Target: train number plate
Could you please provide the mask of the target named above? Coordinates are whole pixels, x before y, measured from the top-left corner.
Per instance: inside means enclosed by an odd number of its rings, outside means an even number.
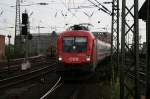
[[[79,58],[75,57],[71,57],[70,56],[69,61],[79,61]]]

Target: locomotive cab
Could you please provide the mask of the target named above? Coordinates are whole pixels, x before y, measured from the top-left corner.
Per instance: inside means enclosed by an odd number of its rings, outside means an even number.
[[[96,39],[92,33],[88,31],[88,29],[84,27],[85,28],[76,26],[71,28],[73,29],[71,31],[70,29],[59,34],[57,41],[57,45],[56,52],[58,61],[60,65],[59,65],[57,69],[58,71],[73,70],[75,69],[85,71],[94,71],[99,61],[104,59],[105,57],[109,55],[110,51],[109,50],[109,45],[108,45],[104,42],[97,39]]]
[[[78,29],[76,30],[72,30],[66,31],[60,34],[59,38],[57,42],[57,51],[58,61],[61,65],[60,66],[62,71],[62,67],[64,69],[77,69],[87,71],[88,71],[93,67],[91,66],[93,59],[93,45],[94,37],[90,32],[83,30],[79,30],[82,29],[76,26],[72,29]]]

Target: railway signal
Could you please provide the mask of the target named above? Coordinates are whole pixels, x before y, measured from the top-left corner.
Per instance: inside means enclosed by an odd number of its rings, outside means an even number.
[[[22,13],[22,24],[28,24],[28,14],[26,13]]]
[[[29,24],[29,18],[28,13],[24,12],[26,13],[22,13],[22,21],[21,30],[21,34],[27,36],[27,37],[30,41],[32,38],[32,34],[30,34],[28,30]]]
[[[28,33],[28,29],[26,25],[23,25],[22,28],[22,32],[21,30],[22,35],[27,35]]]
[[[25,41],[24,45],[25,47],[24,52],[25,50],[25,59],[23,63],[21,65],[21,69],[24,70],[25,70],[31,67],[31,65],[29,61],[28,60],[28,39],[31,40],[32,38],[32,36],[29,32],[29,27],[28,29],[29,25],[29,19],[28,12],[27,14],[25,10],[25,13],[22,13],[22,20],[21,31],[21,35],[23,35]]]
[[[22,14],[22,23],[21,34],[23,35],[27,35],[28,33],[28,14],[26,12]]]

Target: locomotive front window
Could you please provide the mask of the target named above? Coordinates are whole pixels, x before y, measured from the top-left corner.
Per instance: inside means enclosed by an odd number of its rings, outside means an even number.
[[[70,52],[72,50],[72,46],[74,41],[74,38],[72,37],[64,37],[63,40],[63,50],[67,52]]]
[[[73,44],[74,38],[72,37],[64,37],[64,42],[63,40],[64,45],[69,46],[71,46]]]
[[[87,47],[87,38],[85,37],[76,37],[75,40],[76,51],[79,52],[85,51]]]
[[[87,38],[85,37],[64,37],[63,40],[63,51],[68,52],[82,52],[86,50],[87,46]]]

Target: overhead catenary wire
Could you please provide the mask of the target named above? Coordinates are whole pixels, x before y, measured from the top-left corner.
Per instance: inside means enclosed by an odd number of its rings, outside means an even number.
[[[9,7],[11,6],[8,6],[12,4],[0,3],[1,6],[5,7]]]
[[[2,7],[0,7],[0,10],[1,8],[3,12],[8,12],[8,11],[12,13],[14,13],[13,10],[15,11],[15,9],[10,9],[10,8],[9,4],[5,4],[1,3],[0,4]]]
[[[82,12],[90,18],[94,15],[94,10],[91,14],[87,14],[89,13],[84,12]]]
[[[13,32],[15,31],[8,30],[6,29],[2,29],[1,27],[0,31],[4,31]]]
[[[82,1],[81,3],[77,3],[77,1],[75,4],[75,0],[73,0],[73,7],[69,8],[70,9],[76,9],[89,8],[95,8],[95,6],[91,5],[89,5],[89,3],[86,2],[87,0]],[[77,4],[79,5],[74,5]],[[85,6],[85,4],[86,4],[86,5]],[[87,5],[87,4],[88,4],[88,5]]]
[[[81,13],[80,16],[82,13],[82,16],[87,17],[83,15],[82,12],[79,11],[83,11],[82,10],[80,6],[79,10],[70,10],[71,8],[69,7],[77,7],[78,5],[82,6],[87,5],[84,10],[84,12],[86,12],[90,17],[90,14],[93,12],[88,13],[88,11],[86,11],[86,7],[88,8],[88,3],[90,7],[89,8],[91,7],[91,8],[95,7],[94,11],[95,10],[97,10],[95,6],[88,2],[86,1],[88,0],[81,0],[81,2],[77,2],[74,0],[60,0],[65,3],[63,4],[65,7],[58,8],[58,9],[58,11],[55,12],[57,13],[53,13],[53,17],[58,18],[58,15],[62,15],[61,12],[62,14],[61,10],[59,10],[59,9],[65,9],[63,11],[64,16],[66,13],[67,17],[66,15],[66,21],[70,23],[72,23],[72,21],[68,21],[70,16],[73,17],[75,17],[71,19],[76,21],[77,22],[81,22],[78,20],[83,20],[78,17],[79,13]],[[49,1],[50,4],[62,4],[62,3],[58,1],[54,1],[54,2]],[[23,5],[28,4],[30,3],[26,0],[27,1],[21,4]],[[15,10],[13,7],[14,11],[15,11]],[[34,16],[33,16],[34,18],[36,17]],[[69,5],[68,7],[66,6]],[[36,3],[35,1],[34,3]]]
[[[96,0],[95,0],[98,4],[102,6],[102,8],[103,8],[111,14],[111,11],[106,8],[106,7]]]
[[[71,4],[71,0],[69,0],[67,3],[68,10],[71,10],[69,9]]]
[[[4,13],[3,9],[0,13],[0,16]]]
[[[94,5],[94,6],[99,8],[99,10],[101,10],[106,13],[110,15],[112,14],[105,9],[100,7],[100,6],[89,0],[88,1]]]
[[[94,7],[96,6],[92,5],[87,6],[89,5],[85,6],[81,6],[84,4],[85,4],[86,1],[87,0],[83,0],[85,1],[81,1],[83,2],[79,4],[81,5],[76,6],[72,7],[74,8],[68,8],[71,9],[78,9],[83,10],[81,12],[85,13],[83,14],[87,16],[90,21],[90,18],[94,15],[95,11],[93,11],[90,13],[89,13],[83,8],[96,8]],[[86,4],[90,4],[88,3],[86,3]],[[73,1],[74,1],[75,0],[73,0]]]
[[[64,6],[67,10],[69,12],[74,16],[76,17],[76,15],[71,12],[71,11],[65,3],[61,0],[60,1]]]
[[[9,25],[14,26],[14,23],[7,22],[9,21],[7,19],[3,19],[1,20],[0,21],[0,27],[1,25],[4,26],[4,24],[9,26],[7,26],[7,27],[11,26]]]
[[[76,15],[76,14],[71,11],[70,8],[68,8],[66,4],[61,0],[58,0],[63,4],[61,5],[65,5],[64,6],[70,14],[74,17],[79,21],[80,20]]]

